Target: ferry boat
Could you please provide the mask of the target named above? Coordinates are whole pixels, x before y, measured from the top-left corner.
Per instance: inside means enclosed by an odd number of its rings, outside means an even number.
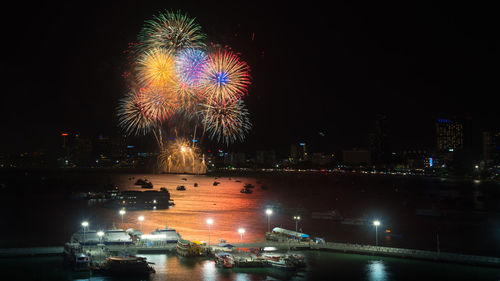
[[[143,235],[141,236],[141,240],[142,240],[154,243],[156,242],[167,243],[177,243],[181,237],[179,233],[177,233],[175,229],[171,228],[169,228],[167,224],[164,229],[157,229],[154,231],[149,235]]]
[[[111,256],[107,258],[100,268],[101,272],[105,274],[116,276],[136,276],[140,275],[145,276],[155,272],[154,268],[150,266],[151,263],[147,262],[146,257],[139,257],[132,255],[128,256]]]
[[[83,253],[81,245],[78,243],[66,243],[64,247],[63,254],[63,265],[70,268],[75,271],[86,271],[90,270],[90,257],[84,253]]]
[[[105,231],[103,239],[104,245],[123,244],[130,244],[133,242],[129,234],[128,234],[122,229],[118,229],[115,228]]]
[[[87,231],[80,230],[72,235],[70,239],[71,243],[78,243],[83,246],[93,245],[97,245],[101,242],[101,238],[97,235],[97,231],[93,230],[85,230]]]
[[[144,191],[123,191],[113,199],[105,203],[105,207],[116,208],[120,209],[124,208],[128,210],[133,209],[165,209],[169,207],[170,195],[169,191],[165,189],[166,190],[156,191],[152,190]]]

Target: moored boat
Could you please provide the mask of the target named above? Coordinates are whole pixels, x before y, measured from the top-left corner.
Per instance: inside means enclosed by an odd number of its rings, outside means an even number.
[[[128,256],[111,256],[107,258],[101,266],[100,269],[102,273],[114,276],[146,276],[150,274],[155,272],[154,268],[147,261],[145,257],[139,257],[132,255]]]

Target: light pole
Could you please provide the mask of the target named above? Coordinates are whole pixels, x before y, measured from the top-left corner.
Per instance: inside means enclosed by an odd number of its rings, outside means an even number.
[[[89,223],[87,221],[83,221],[81,224],[83,228],[83,241],[84,243],[83,248],[85,247],[86,239],[85,235],[86,233],[86,227],[88,227]]]
[[[123,209],[122,208],[119,212],[119,213],[121,217],[122,228],[124,229],[124,227],[123,218],[126,213],[127,212]]]
[[[294,220],[296,221],[296,232],[298,232],[298,221],[302,218],[299,216],[294,216]]]
[[[296,234],[298,231],[298,221],[300,220],[300,216],[294,216],[294,219],[296,223]],[[296,237],[299,242],[299,240],[300,238],[298,236]]]
[[[139,216],[138,219],[140,223],[141,231],[142,233],[143,231],[142,223],[144,220],[144,216]]]
[[[210,246],[210,236],[211,226],[213,223],[213,219],[207,219],[206,222],[208,226],[208,234],[209,234],[208,238],[209,236],[208,241],[208,246]]]
[[[374,227],[375,225],[376,242],[376,246],[378,246],[378,226],[380,225],[380,221],[376,220],[373,223]]]
[[[245,233],[245,229],[244,228],[240,228],[239,227],[238,232],[240,235],[240,243],[242,240],[243,234]]]
[[[268,232],[270,232],[270,216],[271,216],[273,212],[272,209],[266,209],[266,213],[268,220]]]

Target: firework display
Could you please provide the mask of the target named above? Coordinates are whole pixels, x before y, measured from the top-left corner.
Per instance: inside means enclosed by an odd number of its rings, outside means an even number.
[[[126,134],[140,136],[150,134],[154,135],[160,151],[158,164],[164,172],[184,172],[199,173],[206,170],[204,158],[198,145],[196,133],[200,134],[200,142],[206,134],[210,140],[227,145],[237,141],[243,141],[250,130],[249,114],[242,99],[246,96],[250,82],[249,67],[237,54],[227,48],[207,47],[205,34],[201,33],[201,26],[182,12],[172,12],[168,11],[155,16],[150,20],[146,21],[138,36],[138,42],[131,44],[134,52],[129,52],[130,68],[124,76],[130,90],[120,102],[117,110],[118,124]]]

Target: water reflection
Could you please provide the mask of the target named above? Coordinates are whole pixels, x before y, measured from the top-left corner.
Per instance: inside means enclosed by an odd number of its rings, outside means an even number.
[[[385,265],[383,261],[378,260],[376,261],[370,261],[367,265],[367,280],[372,281],[384,281],[389,280]]]

